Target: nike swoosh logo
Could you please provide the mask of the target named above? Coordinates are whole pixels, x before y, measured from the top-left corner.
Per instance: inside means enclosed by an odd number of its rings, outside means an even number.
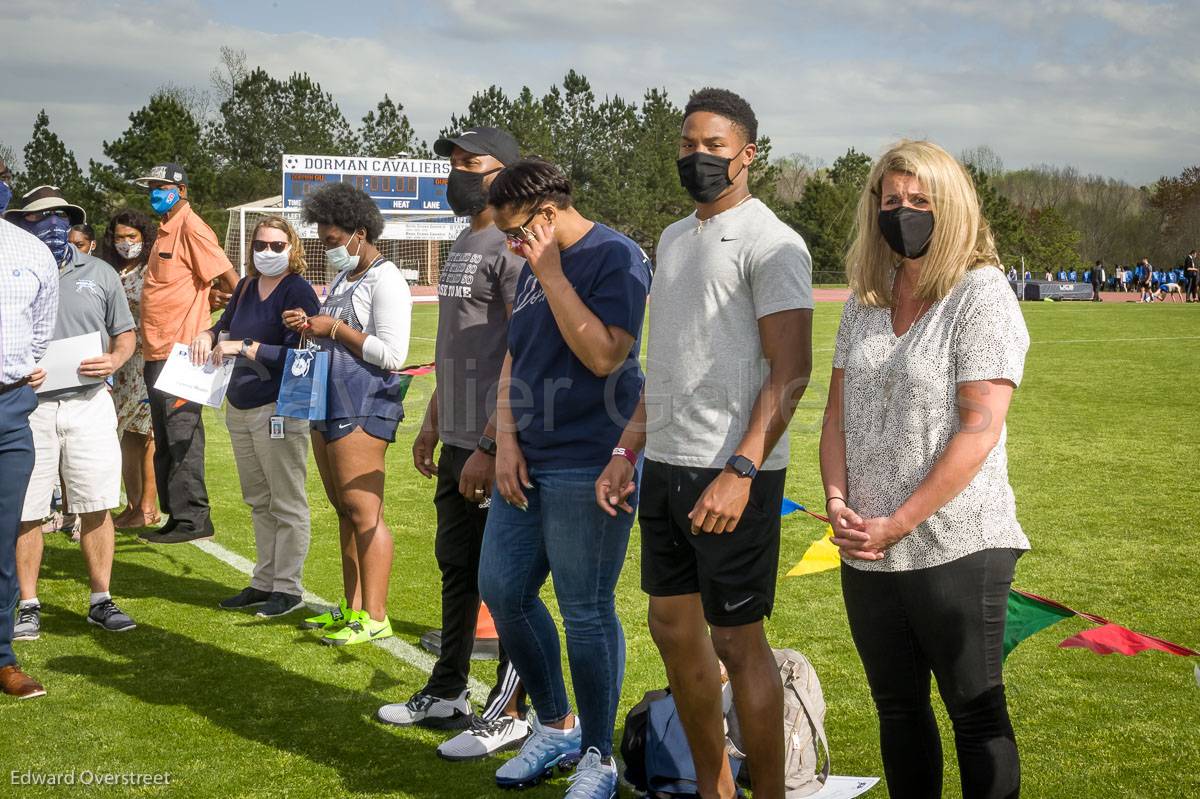
[[[754,599],[754,596],[750,596],[745,599],[735,604],[732,604],[727,601],[724,605],[724,610],[727,612],[732,612],[745,605]]]
[[[369,636],[372,638],[374,638],[386,631],[386,628],[381,628],[377,629],[379,630],[370,631]]]
[[[735,237],[733,238],[727,237],[723,237],[719,240],[722,242],[727,242],[739,240]]]
[[[339,424],[339,429],[345,429],[352,426],[354,424],[352,423],[346,423],[344,424]]]

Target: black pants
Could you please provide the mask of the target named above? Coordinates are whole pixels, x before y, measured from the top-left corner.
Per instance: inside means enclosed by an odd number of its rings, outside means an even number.
[[[904,572],[868,572],[842,565],[842,585],[852,636],[862,661],[879,717],[882,756],[889,795],[898,799],[924,799],[941,797],[943,761],[939,734],[930,701],[930,675],[935,676],[954,729],[964,799],[999,799],[1019,796],[1020,770],[1016,741],[1007,710],[1002,673],[1003,644],[1008,594],[1020,551],[991,548],[933,568]]]
[[[183,533],[201,532],[212,535],[213,529],[205,480],[205,463],[204,459],[205,437],[202,419],[202,406],[196,403],[179,401],[176,397],[155,390],[153,386],[164,366],[165,361],[147,361],[144,366],[144,378],[147,386],[155,445],[154,463],[157,488],[161,510],[170,516],[170,528]]]
[[[435,554],[442,576],[442,643],[441,652],[423,692],[440,698],[455,699],[466,689],[480,603],[478,580],[480,554],[488,510],[466,500],[458,491],[462,470],[474,450],[443,444],[439,458],[436,490],[434,500],[437,517]],[[524,691],[501,643],[496,682],[485,705],[483,717],[490,720],[501,714],[514,695],[520,695],[519,711],[525,713]]]

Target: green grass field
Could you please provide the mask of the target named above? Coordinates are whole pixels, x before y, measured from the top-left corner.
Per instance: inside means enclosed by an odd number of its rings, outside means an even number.
[[[247,584],[236,570],[192,545],[154,548],[119,533],[112,593],[140,624],[131,634],[103,634],[85,623],[87,588],[81,556],[63,535],[49,535],[39,594],[44,607],[42,640],[16,644],[18,658],[50,691],[46,698],[24,703],[0,700],[0,796],[53,797],[79,794],[87,788],[10,787],[10,772],[167,772],[169,787],[91,788],[95,795],[211,797],[494,797],[493,761],[450,766],[434,756],[437,734],[381,727],[370,718],[379,704],[408,698],[426,676],[378,646],[332,651],[295,627],[297,616],[271,622],[219,611],[215,603]],[[1020,518],[1035,548],[1018,566],[1017,586],[1192,647],[1200,645],[1197,552],[1200,464],[1196,422],[1200,367],[1200,307],[1105,303],[1024,305],[1033,344],[1009,420],[1010,467]],[[1154,652],[1130,658],[1057,648],[1057,643],[1086,624],[1072,618],[1024,642],[1007,661],[1007,682],[1028,797],[1200,797],[1200,692],[1188,660]],[[800,649],[810,655],[824,684],[835,774],[881,775],[876,723],[862,671],[849,636],[835,571],[782,581],[769,633],[774,644]],[[389,610],[398,635],[410,642],[440,623],[431,485],[413,471],[408,448],[432,379],[418,377],[407,404],[411,414],[390,454],[385,514],[397,541]],[[787,496],[819,506],[823,498],[817,463],[819,423],[840,305],[824,303],[815,312],[815,384],[794,420]],[[253,559],[253,538],[222,421],[209,415],[207,457],[218,544]],[[647,599],[639,592],[636,530],[617,596],[629,652],[622,713],[665,676],[643,620]],[[335,600],[341,593],[334,517],[310,468],[313,538],[305,578],[309,591]],[[781,576],[821,532],[821,525],[796,515],[785,519]],[[436,307],[416,308],[410,362],[432,360]],[[947,755],[946,796],[959,795],[949,726],[939,709]],[[530,798],[562,796],[564,779],[527,792]],[[475,676],[486,682],[493,664],[477,663]]]

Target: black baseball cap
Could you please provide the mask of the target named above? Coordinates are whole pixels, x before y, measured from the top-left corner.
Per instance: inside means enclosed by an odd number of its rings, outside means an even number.
[[[493,156],[506,166],[513,164],[520,158],[518,145],[514,137],[507,131],[492,127],[475,127],[465,130],[457,136],[437,139],[432,148],[436,154],[443,157],[450,157],[456,145],[471,153]]]
[[[164,163],[153,166],[147,173],[132,182],[143,188],[147,188],[153,183],[187,185],[187,178],[185,170],[179,165],[175,163]]]

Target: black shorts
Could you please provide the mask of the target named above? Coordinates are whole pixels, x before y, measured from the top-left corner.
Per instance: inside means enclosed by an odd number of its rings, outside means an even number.
[[[639,515],[641,534],[641,578],[643,591],[652,596],[665,597],[699,593],[708,624],[729,627],[753,623],[771,615],[778,572],[782,502],[786,470],[760,471],[752,481],[749,500],[735,531],[718,535],[705,533],[692,535],[688,515],[708,485],[721,473],[720,469],[677,466],[646,460],[643,471]]]

